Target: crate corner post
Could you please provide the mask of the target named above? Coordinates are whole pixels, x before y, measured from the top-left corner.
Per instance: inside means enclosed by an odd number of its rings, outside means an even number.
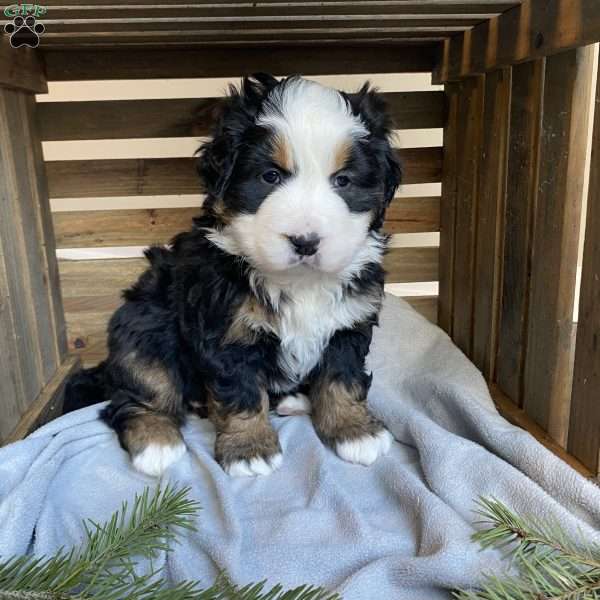
[[[78,365],[78,360],[67,355],[66,332],[41,143],[37,133],[35,94],[48,92],[41,56],[29,47],[13,48],[5,35],[0,41],[0,444],[19,439],[44,422],[59,414],[62,403],[61,394],[67,377]]]

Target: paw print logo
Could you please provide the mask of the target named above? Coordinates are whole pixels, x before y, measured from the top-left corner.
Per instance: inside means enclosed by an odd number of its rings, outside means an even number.
[[[37,23],[35,17],[32,15],[25,17],[19,15],[14,17],[13,22],[9,23],[4,26],[4,31],[10,35],[10,43],[13,48],[24,46],[35,48],[39,45],[39,37],[45,30],[43,23]]]

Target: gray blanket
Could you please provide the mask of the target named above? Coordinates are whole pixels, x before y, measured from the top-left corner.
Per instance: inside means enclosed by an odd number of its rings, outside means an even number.
[[[566,528],[600,542],[600,490],[549,453],[528,434],[512,426],[496,413],[481,375],[444,334],[400,300],[388,296],[369,359],[374,376],[370,405],[397,439],[390,453],[369,468],[345,463],[319,441],[307,416],[272,417],[283,447],[283,468],[266,478],[230,479],[213,459],[214,432],[210,422],[191,418],[184,431],[189,452],[166,472],[164,480],[189,486],[202,505],[197,533],[188,533],[164,560],[167,572],[172,579],[193,578],[208,583],[223,569],[239,584],[266,578],[290,586],[311,582],[340,592],[346,600],[417,600],[450,597],[449,589],[477,584],[485,572],[504,568],[495,551],[482,552],[472,541],[475,501],[480,496],[495,496],[517,510],[558,519]],[[124,501],[155,481],[133,471],[113,432],[97,419],[98,407],[90,407],[55,420],[23,441],[0,450],[0,554],[3,558],[30,550],[41,555],[83,541],[82,518],[104,519]]]

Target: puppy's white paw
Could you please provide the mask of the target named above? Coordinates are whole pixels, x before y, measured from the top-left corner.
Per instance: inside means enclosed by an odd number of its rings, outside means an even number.
[[[304,394],[299,393],[295,394],[291,394],[284,397],[279,403],[276,408],[277,412],[280,416],[292,416],[306,414],[310,414],[311,410],[311,406],[308,397]]]
[[[132,461],[134,468],[144,474],[154,477],[160,477],[167,468],[182,457],[186,451],[186,446],[182,441],[174,445],[167,445],[152,443],[145,447],[143,451],[132,457]]]
[[[232,477],[253,477],[259,475],[268,475],[281,466],[283,458],[281,452],[266,459],[261,457],[257,457],[249,460],[236,461],[225,467],[225,471]]]
[[[339,457],[346,461],[367,466],[372,464],[378,457],[389,452],[393,439],[392,435],[385,428],[374,435],[369,435],[354,439],[336,443],[335,450]]]

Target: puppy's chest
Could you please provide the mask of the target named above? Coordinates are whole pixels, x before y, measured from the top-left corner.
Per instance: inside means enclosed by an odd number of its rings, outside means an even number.
[[[312,288],[292,290],[280,303],[277,312],[268,316],[260,311],[254,310],[252,323],[248,323],[256,332],[263,331],[275,334],[279,340],[277,359],[281,380],[272,384],[281,390],[298,384],[317,366],[326,347],[337,330],[350,328],[378,311],[378,299],[373,297],[348,296],[343,293],[341,287],[330,289]]]

